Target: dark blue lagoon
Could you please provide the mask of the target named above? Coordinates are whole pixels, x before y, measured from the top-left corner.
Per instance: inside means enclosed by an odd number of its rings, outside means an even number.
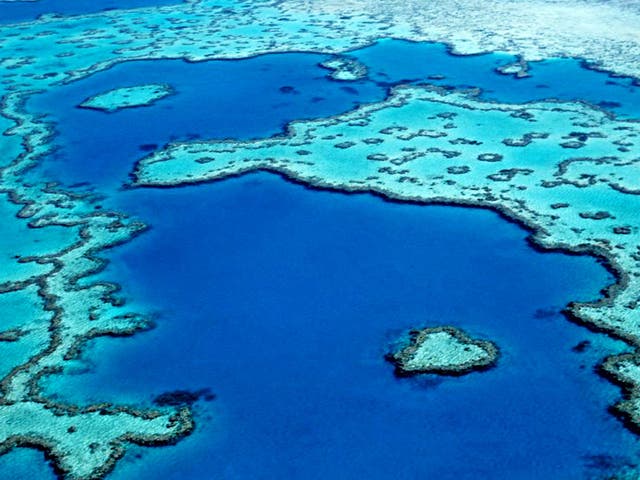
[[[4,1],[0,0],[0,24],[8,24],[32,21],[45,14],[53,14],[65,16],[87,14],[110,10],[118,9],[168,5],[180,3],[183,0],[74,0],[70,1],[62,0],[35,0],[13,1]]]
[[[419,478],[572,478],[615,473],[617,469],[637,462],[638,440],[606,411],[619,395],[618,390],[592,371],[603,355],[623,349],[621,344],[568,322],[558,311],[570,300],[596,298],[600,288],[613,280],[592,258],[538,253],[527,245],[524,231],[488,211],[389,203],[368,195],[347,195],[309,190],[264,172],[218,183],[180,189],[127,191],[117,198],[120,207],[152,223],[151,231],[108,255],[112,262],[101,278],[123,280],[126,298],[159,311],[157,329],[131,339],[95,341],[77,367],[79,374],[49,378],[47,392],[78,403],[100,400],[147,404],[154,396],[170,390],[211,388],[218,398],[196,405],[198,427],[192,436],[170,448],[132,450],[115,470],[113,478]],[[477,336],[492,339],[503,349],[496,369],[459,378],[420,377],[399,380],[383,357],[392,342],[413,326],[453,324]],[[591,344],[581,353],[571,350],[586,339]]]

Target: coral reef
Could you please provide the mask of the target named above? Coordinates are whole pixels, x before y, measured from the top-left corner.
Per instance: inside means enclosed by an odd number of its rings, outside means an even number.
[[[367,67],[358,61],[346,56],[336,56],[320,64],[320,66],[331,71],[329,75],[332,79],[340,81],[354,81],[359,80],[367,76]]]
[[[390,353],[386,358],[396,366],[396,374],[400,376],[412,375],[419,373],[431,373],[455,376],[489,368],[495,365],[499,354],[498,346],[489,341],[471,339],[464,331],[449,326],[443,327],[432,327],[410,332],[411,337],[409,344],[395,352]]]
[[[82,102],[79,107],[99,110],[111,113],[126,108],[149,106],[161,99],[172,94],[173,90],[169,85],[161,84],[148,84],[136,86],[117,88],[96,95],[89,98]]]

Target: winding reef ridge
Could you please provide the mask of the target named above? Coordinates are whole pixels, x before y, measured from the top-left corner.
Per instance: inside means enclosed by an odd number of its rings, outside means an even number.
[[[540,1],[525,9],[520,2],[424,1],[226,1],[201,0],[166,7],[112,11],[66,18],[45,17],[33,22],[0,27],[0,188],[3,203],[21,206],[17,219],[56,238],[37,252],[22,256],[18,246],[11,246],[3,260],[0,290],[5,296],[24,295],[32,306],[29,314],[11,321],[11,329],[1,332],[0,340],[32,344],[29,358],[14,361],[0,384],[0,452],[20,445],[45,449],[61,475],[74,479],[103,477],[123,454],[127,443],[151,444],[170,443],[191,431],[194,425],[189,407],[137,408],[101,404],[85,406],[63,405],[42,396],[39,383],[44,376],[63,371],[91,337],[131,335],[150,326],[149,318],[126,309],[114,284],[86,280],[105,266],[98,254],[141,233],[145,226],[121,213],[101,211],[97,196],[62,191],[55,183],[27,181],[25,174],[51,150],[52,127],[24,106],[31,95],[60,83],[77,79],[129,59],[184,58],[190,60],[241,58],[271,52],[302,51],[341,53],[385,37],[448,42],[463,54],[502,50],[532,60],[555,56],[579,56],[592,66],[640,78],[640,43],[635,26],[640,24],[638,3],[619,0],[603,3]],[[633,155],[639,124],[617,120],[603,111],[581,104],[548,103],[505,105],[480,102],[468,93],[446,93],[429,87],[396,88],[388,100],[334,118],[293,124],[287,136],[249,142],[196,142],[172,145],[140,162],[135,172],[137,186],[168,186],[214,180],[258,169],[277,171],[310,185],[349,191],[371,191],[406,201],[455,203],[493,208],[533,228],[536,245],[594,254],[606,259],[619,276],[618,284],[608,290],[608,298],[595,304],[573,304],[569,311],[579,321],[624,338],[637,347],[640,342],[638,204],[638,156]],[[636,428],[640,423],[640,355],[635,353],[606,360],[602,368],[619,382],[629,386],[629,397],[617,407]]]
[[[6,295],[24,292],[32,297],[31,301],[48,315],[49,326],[45,329],[37,328],[42,318],[37,308],[16,323],[17,337],[37,335],[35,352],[25,362],[14,365],[1,382],[0,416],[3,420],[0,430],[0,452],[5,452],[16,446],[31,446],[44,450],[55,462],[56,471],[68,478],[97,478],[107,473],[124,453],[124,445],[128,442],[152,445],[172,442],[194,429],[191,414],[188,408],[149,409],[115,406],[108,403],[80,406],[62,404],[40,396],[39,382],[43,376],[62,371],[66,362],[78,356],[88,339],[106,335],[115,336],[130,335],[151,326],[150,319],[131,311],[124,310],[122,301],[113,295],[119,286],[103,282],[81,283],[83,278],[101,270],[106,263],[93,254],[127,240],[144,230],[144,225],[117,213],[100,211],[94,203],[97,199],[61,191],[53,185],[33,185],[21,182],[21,173],[47,148],[48,132],[33,124],[33,117],[17,111],[21,106],[5,102],[3,108],[6,115],[16,120],[16,128],[6,133],[13,135],[23,130],[24,152],[3,170],[2,190],[12,202],[23,206],[17,216],[28,221],[31,228],[63,227],[70,232],[67,244],[53,251],[27,257],[18,257],[18,261],[43,266],[41,271],[0,283],[0,291]]]

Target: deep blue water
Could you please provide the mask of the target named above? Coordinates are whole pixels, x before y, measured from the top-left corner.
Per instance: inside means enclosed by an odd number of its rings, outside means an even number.
[[[179,3],[183,0],[53,0],[19,1],[9,2],[0,0],[0,24],[10,24],[35,20],[43,14],[76,15],[94,13],[107,10],[117,9],[169,5]]]
[[[19,448],[13,450],[4,456],[0,456],[0,472],[3,478],[14,480],[54,480],[56,477],[50,464],[46,461],[42,452],[36,450],[24,448]]]
[[[129,340],[100,340],[86,354],[92,373],[51,378],[47,389],[75,402],[105,400],[138,403],[170,389],[210,387],[219,399],[198,404],[198,429],[192,437],[172,448],[136,449],[116,470],[113,479],[298,478],[471,478],[581,478],[599,458],[635,463],[638,442],[606,409],[620,392],[591,371],[605,353],[619,349],[620,344],[567,322],[558,312],[569,300],[594,298],[611,279],[592,258],[537,253],[524,242],[525,232],[488,211],[449,207],[428,207],[387,203],[371,196],[312,191],[265,173],[192,188],[125,192],[117,199],[125,209],[151,222],[153,230],[108,255],[113,262],[103,277],[124,282],[126,296],[160,311],[157,329]],[[503,353],[497,369],[460,378],[397,379],[383,356],[389,344],[413,326],[452,324],[499,343]],[[580,341],[591,340],[593,347],[581,355],[570,350]]]
[[[481,86],[487,97],[519,102],[575,94],[555,79],[570,72],[590,102],[618,101],[623,109],[636,110],[635,91],[622,80],[581,68],[573,59],[534,64],[532,79],[517,80],[495,73],[495,66],[514,60],[501,54],[454,58],[440,45],[387,41],[353,54],[370,65],[370,79],[352,83],[331,82],[316,64],[327,57],[304,54],[269,55],[248,60],[191,64],[179,61],[130,62],[34,98],[28,106],[57,122],[59,150],[35,174],[70,185],[85,181],[109,195],[105,203],[140,217],[154,228],[133,242],[108,253],[113,262],[103,277],[122,282],[129,300],[159,313],[157,329],[128,340],[97,340],[76,370],[91,369],[91,373],[50,378],[49,391],[78,402],[109,400],[147,404],[153,396],[172,389],[210,387],[219,398],[197,404],[198,431],[175,447],[152,449],[134,448],[117,468],[112,478],[418,478],[576,478],[603,473],[606,464],[637,463],[638,442],[606,410],[620,392],[592,372],[594,365],[622,345],[569,323],[557,312],[571,300],[593,298],[611,279],[593,259],[537,253],[524,243],[525,232],[488,211],[386,203],[370,196],[311,191],[263,173],[212,184],[180,189],[117,191],[137,158],[175,138],[252,138],[277,134],[288,120],[334,115],[361,103],[383,99],[387,85],[405,79],[420,81],[433,74],[445,74],[444,84]],[[383,356],[389,343],[410,327],[449,322],[497,342],[504,352],[497,369],[456,379],[395,379]],[[128,109],[113,114],[74,108],[87,97],[115,87],[160,81],[172,84],[178,93],[147,108]],[[581,355],[570,349],[584,339],[593,346]]]

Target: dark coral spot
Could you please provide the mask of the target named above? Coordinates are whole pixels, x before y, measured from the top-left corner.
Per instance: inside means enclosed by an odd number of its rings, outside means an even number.
[[[156,144],[143,144],[138,147],[140,149],[139,150],[147,152],[156,150],[158,147],[158,145]]]
[[[181,390],[177,390],[169,392],[166,392],[157,396],[152,402],[159,406],[177,406],[192,405],[197,401],[201,399],[208,401],[212,401],[217,397],[212,393],[208,387],[197,391]]]

